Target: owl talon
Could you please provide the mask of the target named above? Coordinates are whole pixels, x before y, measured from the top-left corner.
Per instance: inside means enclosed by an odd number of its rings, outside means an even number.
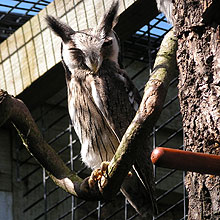
[[[129,171],[127,176],[129,177],[133,177],[131,176],[133,175],[131,171]]]
[[[93,171],[92,172],[88,181],[90,187],[93,188],[97,181],[101,181],[102,177],[108,178],[107,177],[106,173],[107,175],[108,166],[110,162],[105,161],[101,163],[100,168],[96,169]]]
[[[94,186],[98,180],[100,180],[102,174],[100,169],[97,169],[92,172],[88,181],[89,185],[91,188],[94,187]]]
[[[111,162],[106,161],[102,162],[100,166],[101,168],[100,167],[102,174],[107,173],[106,171],[108,170],[108,167],[110,163]]]

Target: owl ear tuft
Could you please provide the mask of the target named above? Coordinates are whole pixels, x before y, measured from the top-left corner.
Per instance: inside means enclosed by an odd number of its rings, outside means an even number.
[[[104,31],[104,35],[107,36],[112,29],[116,24],[117,23],[117,19],[116,17],[119,5],[118,0],[113,2],[110,8],[104,16],[99,24],[97,28],[98,32],[103,33]]]
[[[61,37],[64,43],[65,43],[70,40],[71,40],[71,35],[75,34],[75,31],[68,25],[60,21],[52,16],[48,16],[45,18],[47,23],[49,27],[57,36]]]

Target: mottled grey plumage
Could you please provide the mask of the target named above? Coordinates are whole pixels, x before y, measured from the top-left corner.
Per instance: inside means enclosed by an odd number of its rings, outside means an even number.
[[[81,156],[84,163],[93,170],[99,168],[102,162],[111,160],[117,148],[122,137],[133,118],[141,100],[138,91],[129,78],[124,70],[120,68],[118,60],[119,46],[116,35],[112,29],[115,19],[118,7],[118,3],[114,2],[110,8],[96,28],[82,31],[74,31],[67,25],[50,16],[46,18],[49,26],[56,34],[62,38],[62,54],[63,64],[66,71],[66,78],[68,90],[68,103],[69,113],[75,130],[81,142]],[[121,189],[124,194],[136,210],[143,215],[147,212],[155,213],[154,185],[152,171],[152,164],[147,159],[147,154],[150,154],[149,150],[144,148],[139,154],[139,159],[135,165],[135,169],[142,172],[137,175],[132,169],[133,177],[127,177],[124,182]]]

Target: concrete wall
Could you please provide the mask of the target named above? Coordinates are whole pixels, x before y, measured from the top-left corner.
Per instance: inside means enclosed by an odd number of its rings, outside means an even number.
[[[13,214],[12,210],[13,206],[13,202],[12,197],[13,197],[12,192],[12,165],[11,148],[10,131],[7,129],[0,129],[0,220],[12,220],[13,218]]]

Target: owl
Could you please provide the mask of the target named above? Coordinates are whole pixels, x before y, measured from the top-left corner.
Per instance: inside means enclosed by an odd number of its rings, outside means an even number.
[[[81,156],[82,160],[87,166],[93,170],[98,169],[103,162],[111,160],[119,144],[122,137],[130,123],[134,117],[140,103],[141,98],[136,88],[120,64],[120,50],[118,38],[113,28],[117,21],[116,16],[118,8],[118,2],[114,2],[95,28],[79,31],[75,31],[68,25],[50,16],[46,18],[48,25],[56,35],[62,39],[61,48],[61,55],[63,64],[65,71],[68,95],[68,109],[75,131],[79,138],[81,145]],[[138,154],[138,158],[134,166],[131,171],[132,175],[126,177],[121,187],[121,191],[127,198],[130,203],[136,210],[140,214],[144,216],[148,213],[155,214],[156,210],[156,205],[154,195],[154,183],[153,178],[152,165],[149,160],[149,149],[143,147]]]
[[[157,6],[158,10],[162,12],[165,16],[166,17],[168,22],[172,24],[173,22],[173,18],[172,14],[173,6],[172,0],[156,0],[157,4]]]

